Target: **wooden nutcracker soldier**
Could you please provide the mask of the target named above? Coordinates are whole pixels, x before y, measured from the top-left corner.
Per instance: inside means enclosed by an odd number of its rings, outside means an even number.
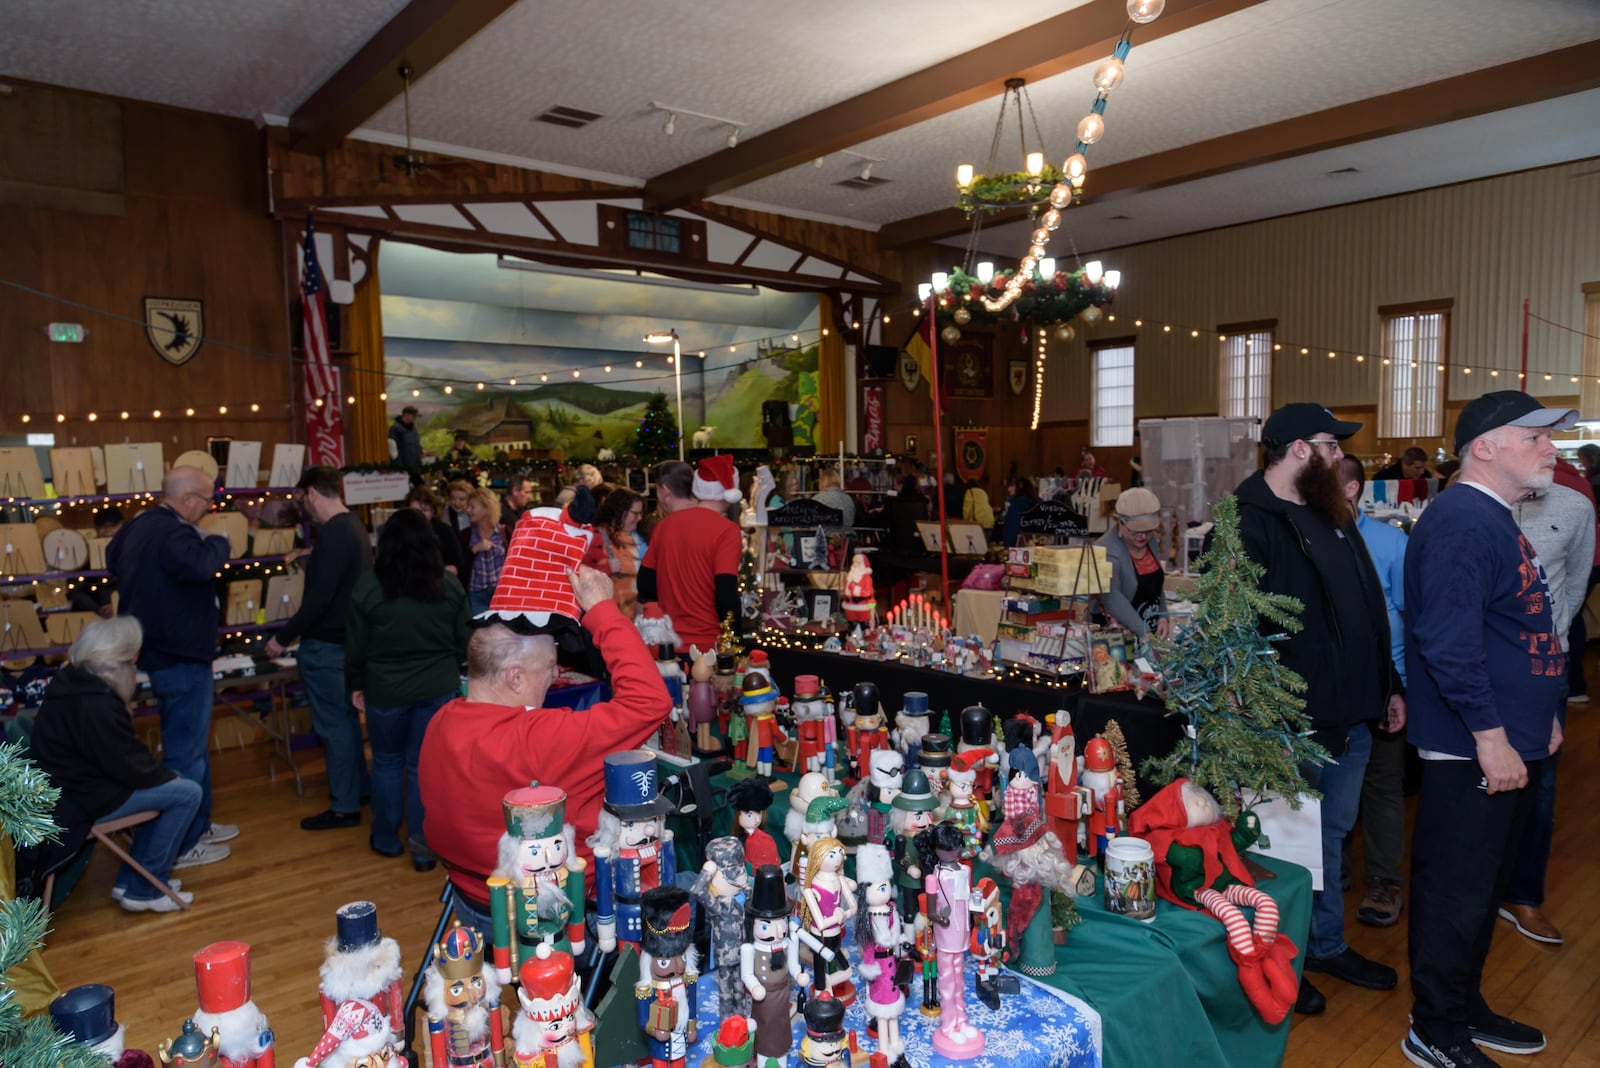
[[[752,870],[766,864],[780,865],[781,861],[773,836],[764,829],[768,813],[773,803],[773,793],[766,779],[755,778],[738,781],[731,786],[727,795],[727,802],[734,812],[733,836],[739,839],[743,849],[747,866]]]
[[[679,639],[671,620],[658,603],[653,602],[644,606],[636,623],[642,641],[655,654],[658,671],[671,699],[672,707],[660,730],[659,737],[661,750],[672,755],[689,756],[688,747],[679,745],[688,734],[686,703],[687,681],[677,650]]]
[[[593,1037],[595,1021],[583,1004],[572,955],[555,950],[546,944],[538,947],[536,954],[521,964],[518,993],[521,1009],[513,1025],[514,1061],[517,1068],[595,1068]]]
[[[745,720],[746,742],[745,763],[759,774],[771,778],[777,743],[789,737],[778,723],[774,715],[778,699],[778,693],[766,673],[746,671],[739,703]]]
[[[903,695],[901,708],[895,718],[895,728],[892,734],[893,743],[906,761],[908,767],[916,766],[922,739],[930,730],[928,693],[910,690]]]
[[[1079,823],[1088,817],[1090,802],[1087,790],[1079,785],[1075,741],[1069,714],[1063,709],[1045,718],[1052,737],[1044,802],[1044,812],[1048,827],[1060,842],[1065,859],[1074,863],[1078,860]]]
[[[1004,722],[1001,777],[1003,788],[1009,789],[1014,779],[1026,778],[1029,785],[1037,794],[1042,786],[1041,757],[1036,747],[1043,747],[1043,760],[1049,761],[1049,740],[1040,738],[1040,724],[1031,716],[1020,712]],[[997,798],[991,795],[991,809]]]
[[[900,897],[900,917],[906,928],[902,941],[911,942],[914,934],[910,926],[920,911],[919,898],[922,892],[925,871],[915,843],[916,836],[934,824],[940,804],[933,794],[924,772],[919,769],[912,769],[904,773],[902,788],[892,801],[891,824],[887,844],[894,858],[896,882]]]
[[[791,909],[781,868],[772,865],[756,868],[746,908],[745,941],[741,948],[741,979],[752,998],[752,1017],[755,1023],[755,1052],[762,1068],[786,1068],[792,1045],[791,1014],[791,990],[796,983],[802,987],[811,980],[803,968],[799,952],[801,936],[797,925],[791,922]],[[811,948],[819,953],[823,950],[819,942]]]
[[[404,1031],[394,1029],[385,1010],[365,999],[350,999],[341,1004],[323,1035],[309,1056],[296,1061],[295,1068],[407,1068],[408,1062],[399,1049]]]
[[[114,1065],[122,1058],[126,1048],[126,1027],[116,1020],[114,990],[105,984],[85,984],[70,989],[51,1000],[48,1010],[51,1022],[58,1032],[74,1044],[88,1047],[90,1051]]]
[[[870,771],[872,754],[888,748],[889,737],[876,683],[871,682],[856,683],[850,696],[855,718],[847,725],[846,741],[854,766],[854,773],[857,778],[867,777]]]
[[[960,861],[964,838],[958,826],[943,821],[917,835],[917,851],[928,867],[925,877],[926,913],[937,962],[940,1021],[932,1036],[932,1046],[939,1055],[955,1060],[975,1059],[985,1048],[985,1035],[968,1022],[965,1000],[965,959],[969,949],[969,907],[972,890],[970,872]]]
[[[640,942],[640,973],[634,992],[638,1008],[638,1022],[645,1035],[653,1068],[684,1068],[688,1047],[697,1041],[696,987],[698,980],[692,937],[689,895],[684,890],[668,885],[645,891],[642,902],[642,936]]]
[[[720,649],[720,639],[715,670],[712,677],[712,687],[717,699],[716,715],[718,730],[731,742],[730,730],[735,717],[731,716],[736,707],[739,689],[736,652]]]
[[[427,1010],[429,1047],[434,1068],[497,1068],[504,1064],[504,1039],[499,1010],[501,985],[478,930],[462,926],[456,919],[432,950],[432,959],[424,977],[423,999]]]
[[[1006,935],[998,888],[994,880],[986,877],[979,880],[969,904],[969,922],[970,932],[969,951],[974,963],[976,977],[975,986],[978,998],[991,1010],[998,1012],[1000,1008],[1000,967],[1007,948]]]
[[[989,826],[989,820],[978,789],[978,777],[981,768],[990,766],[995,757],[993,750],[975,749],[956,755],[952,760],[948,776],[948,802],[944,814],[945,819],[954,823],[961,828],[966,843],[963,849],[963,859],[969,864],[985,843]]]
[[[807,773],[821,773],[830,784],[836,781],[835,756],[834,750],[837,739],[837,722],[831,712],[818,677],[814,675],[798,675],[795,679],[791,707],[795,721],[798,747],[795,769]]]
[[[800,1063],[808,1068],[849,1068],[850,1060],[844,1018],[846,1005],[825,992],[807,999],[804,1010],[806,1029],[801,1043]]]
[[[274,1037],[266,1018],[251,999],[250,946],[242,941],[224,941],[211,944],[193,955],[199,1008],[192,1018],[200,1032],[217,1034],[217,1052],[223,1068],[274,1068]]]
[[[987,819],[989,814],[988,801],[994,797],[994,780],[999,761],[994,742],[993,713],[981,704],[968,706],[962,710],[959,723],[959,739],[956,745],[956,755],[977,750],[985,750],[991,754],[992,759],[976,766],[976,795]]]
[[[859,973],[866,984],[865,1011],[875,1030],[878,1048],[890,1061],[898,1061],[904,1050],[898,1023],[905,1009],[905,996],[897,986],[901,940],[900,915],[895,903],[896,892],[892,859],[888,850],[881,845],[869,843],[859,847],[856,864],[861,902],[855,934],[855,941],[861,955]]]
[[[706,860],[690,892],[710,933],[711,951],[718,996],[718,1019],[746,1016],[751,1008],[750,998],[739,979],[741,946],[743,941],[744,905],[748,888],[748,877],[745,853],[737,837],[728,836],[711,839],[705,846]]]
[[[1122,800],[1122,785],[1117,773],[1114,749],[1104,738],[1097,736],[1086,743],[1079,772],[1079,784],[1089,792],[1089,805],[1083,836],[1083,847],[1088,856],[1093,857],[1103,853],[1108,839],[1116,834],[1118,808]]]
[[[387,1014],[394,1031],[404,1033],[404,996],[399,946],[395,939],[383,937],[378,926],[376,905],[369,901],[355,901],[342,906],[336,913],[336,935],[326,943],[324,961],[320,970],[321,983],[319,988],[324,1028],[332,1027],[340,1006],[346,1001],[363,1000],[376,1005]]]
[[[497,869],[487,881],[490,897],[494,964],[499,982],[507,983],[540,943],[564,952],[582,953],[585,947],[585,873],[588,863],[575,852],[573,828],[565,822],[566,792],[553,786],[535,784],[508,792],[501,801],[506,831],[499,840]]]
[[[877,844],[885,843],[888,836],[893,799],[900,791],[904,773],[904,759],[897,750],[886,748],[873,751],[870,755],[866,798],[867,842]]]
[[[671,886],[675,876],[675,857],[672,832],[664,828],[663,819],[674,811],[674,805],[659,796],[655,755],[647,750],[631,750],[607,755],[604,759],[605,796],[595,835],[588,840],[595,857],[598,912],[598,939],[601,950],[609,952],[620,941],[638,944],[642,928],[641,907],[644,894],[654,888]]]
[[[930,786],[943,805],[948,803],[949,773],[953,757],[951,738],[941,732],[931,732],[922,738],[916,764],[927,776]]]

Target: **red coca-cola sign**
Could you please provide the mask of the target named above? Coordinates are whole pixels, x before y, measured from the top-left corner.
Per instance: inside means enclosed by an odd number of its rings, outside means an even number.
[[[878,451],[886,451],[886,401],[884,387],[877,385],[863,386],[862,452],[868,454]]]

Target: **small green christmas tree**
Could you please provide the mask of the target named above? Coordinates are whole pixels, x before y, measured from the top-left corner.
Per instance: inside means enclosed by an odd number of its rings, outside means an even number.
[[[106,1060],[58,1032],[46,1014],[24,1020],[14,990],[4,977],[41,945],[50,918],[45,903],[35,899],[0,900],[0,1065],[22,1068],[105,1068]],[[0,744],[0,829],[17,847],[33,846],[61,832],[51,816],[59,793],[18,745]]]
[[[1263,591],[1258,584],[1265,570],[1246,555],[1240,541],[1236,498],[1226,495],[1215,505],[1211,546],[1201,558],[1195,621],[1172,640],[1156,642],[1168,688],[1167,709],[1187,721],[1191,733],[1165,757],[1147,759],[1143,770],[1153,780],[1164,784],[1185,776],[1217,796],[1229,820],[1237,817],[1241,808],[1270,793],[1295,800],[1310,789],[1298,769],[1303,762],[1324,763],[1331,759],[1324,748],[1309,738],[1310,722],[1303,712],[1305,683],[1297,673],[1281,665],[1274,644],[1301,630],[1301,603],[1293,597]],[[1276,634],[1263,634],[1261,620],[1281,629]]]
[[[634,450],[640,460],[648,464],[654,464],[676,457],[678,448],[679,432],[675,417],[668,407],[665,394],[657,392],[650,400],[636,432]]]

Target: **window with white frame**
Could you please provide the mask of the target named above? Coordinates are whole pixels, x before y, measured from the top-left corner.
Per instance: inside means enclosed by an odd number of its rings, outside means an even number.
[[[1225,324],[1218,327],[1219,341],[1219,415],[1229,418],[1249,418],[1264,420],[1271,407],[1272,351],[1275,321],[1253,323]]]
[[[1382,358],[1378,437],[1416,440],[1441,435],[1447,361],[1450,300],[1417,305],[1380,307],[1382,322]]]
[[[1091,439],[1094,447],[1132,446],[1134,423],[1134,369],[1135,349],[1130,340],[1105,343],[1092,349],[1092,382]]]

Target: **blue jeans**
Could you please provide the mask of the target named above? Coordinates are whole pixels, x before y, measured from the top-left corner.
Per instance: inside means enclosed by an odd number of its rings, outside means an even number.
[[[425,731],[435,712],[456,695],[449,693],[428,699],[397,706],[379,706],[368,703],[366,710],[367,729],[372,751],[372,840],[377,847],[391,852],[402,847],[397,828],[403,814],[409,837],[422,838],[425,814],[418,778],[418,760]]]
[[[208,825],[198,817],[203,799],[202,787],[194,781],[179,777],[155,787],[134,790],[126,802],[100,820],[116,819],[140,812],[154,810],[160,813],[157,819],[135,827],[130,856],[159,880],[168,881],[174,859],[184,850],[180,843],[197,841]],[[125,864],[120,869],[115,885],[122,890],[126,899],[149,900],[162,895],[131,867]]]
[[[312,726],[324,744],[332,810],[343,814],[360,813],[362,794],[367,790],[368,778],[359,719],[350,699],[345,680],[343,645],[312,639],[301,639],[297,656],[299,671],[311,710]]]
[[[1533,798],[1531,815],[1517,851],[1517,860],[1504,901],[1508,904],[1542,907],[1545,895],[1545,879],[1552,844],[1558,758],[1560,751],[1540,761],[1539,774],[1530,776]],[[1562,692],[1557,714],[1564,731],[1566,724],[1566,692]]]
[[[1354,827],[1359,810],[1363,782],[1372,747],[1370,724],[1360,722],[1349,729],[1346,751],[1328,765],[1304,765],[1301,770],[1309,785],[1322,793],[1321,812],[1321,830],[1323,861],[1323,890],[1315,892],[1307,951],[1308,957],[1327,958],[1339,955],[1348,948],[1343,936],[1344,903],[1341,885],[1343,843]]]
[[[482,588],[468,590],[470,614],[474,617],[488,610],[492,601],[494,588]]]
[[[463,926],[476,929],[485,938],[485,945],[492,945],[494,936],[492,918],[487,909],[480,911],[479,907],[457,890],[454,896],[453,909],[455,916]]]
[[[148,672],[152,690],[157,700],[162,737],[163,765],[179,776],[197,784],[201,791],[195,831],[184,836],[179,849],[180,854],[192,849],[211,821],[212,789],[208,744],[214,700],[211,663],[183,662]]]

